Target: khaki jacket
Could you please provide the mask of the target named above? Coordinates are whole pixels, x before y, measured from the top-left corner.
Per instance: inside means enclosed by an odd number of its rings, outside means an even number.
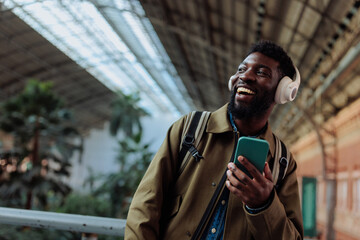
[[[197,162],[192,158],[178,179],[177,177],[179,148],[184,125],[187,115],[181,118],[171,126],[161,147],[154,157],[135,194],[129,210],[125,232],[125,239],[129,240],[138,239],[164,239],[175,240],[190,239],[196,229],[215,190],[226,169],[236,145],[236,138],[227,116],[227,104],[211,114],[204,134],[200,143],[197,148],[204,158]],[[245,209],[242,202],[234,195],[230,193],[228,205],[223,239],[228,240],[240,239],[245,240],[255,239],[260,240],[280,240],[303,239],[303,232],[299,193],[296,172],[296,163],[291,155],[287,172],[280,188],[275,194],[274,199],[267,209],[257,214],[249,214]],[[269,141],[270,149],[267,161],[273,161],[275,145],[270,126],[267,131],[259,137]]]

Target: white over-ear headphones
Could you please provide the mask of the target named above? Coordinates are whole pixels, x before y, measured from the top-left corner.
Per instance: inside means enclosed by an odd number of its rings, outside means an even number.
[[[283,104],[287,102],[292,101],[294,100],[297,94],[298,89],[300,85],[301,78],[298,70],[294,65],[295,71],[295,81],[294,81],[289,77],[288,76],[284,76],[279,82],[276,91],[275,95],[275,99],[274,99],[277,104]],[[234,74],[233,76],[231,76],[228,83],[228,87],[231,92],[233,86],[233,82],[236,77]]]
[[[290,77],[286,76],[285,76],[279,81],[275,95],[275,102],[279,104],[283,104],[287,102],[292,101],[294,100],[297,94],[298,88],[299,88],[301,79],[300,74],[297,68],[297,67],[294,66],[295,70],[295,81],[293,81]]]

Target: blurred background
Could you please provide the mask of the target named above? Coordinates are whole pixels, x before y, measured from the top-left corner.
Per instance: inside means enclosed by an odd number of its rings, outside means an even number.
[[[229,100],[227,82],[245,56],[250,45],[261,39],[272,40],[284,48],[300,71],[302,82],[295,102],[276,106],[270,119],[271,128],[291,149],[297,162],[302,201],[305,235],[314,239],[360,239],[360,155],[360,19],[360,1],[348,0],[108,0],[0,0],[0,207],[9,207],[91,215],[125,219],[131,198],[149,162],[164,138],[168,127],[182,115],[194,110],[216,110]],[[5,226],[0,226],[0,239],[79,239],[77,233],[39,230]]]

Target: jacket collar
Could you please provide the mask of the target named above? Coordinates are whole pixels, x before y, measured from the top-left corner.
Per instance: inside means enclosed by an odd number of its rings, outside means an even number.
[[[228,107],[228,103],[219,109],[211,113],[208,123],[207,127],[206,132],[213,133],[217,134],[218,133],[232,132],[233,130],[227,112]],[[274,157],[275,149],[275,143],[272,131],[270,126],[268,123],[268,126],[265,132],[261,134],[258,138],[264,139],[268,141],[269,144],[269,148],[271,156]]]
[[[219,109],[211,113],[208,123],[206,131],[212,133],[217,133],[232,132],[233,130],[227,114],[228,104],[225,105]]]

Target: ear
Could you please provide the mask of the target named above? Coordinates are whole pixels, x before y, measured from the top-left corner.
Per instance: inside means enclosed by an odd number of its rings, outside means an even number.
[[[297,94],[298,89],[300,85],[301,78],[298,70],[294,65],[295,71],[295,76],[296,74],[295,81],[294,81],[289,77],[287,76],[283,77],[279,82],[275,95],[275,102],[279,104],[283,104],[287,102],[292,101],[294,100]]]

